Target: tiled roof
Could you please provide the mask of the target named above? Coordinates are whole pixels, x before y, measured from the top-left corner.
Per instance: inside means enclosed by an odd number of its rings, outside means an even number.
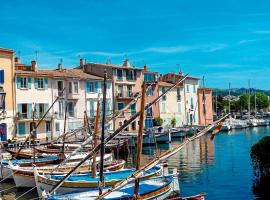
[[[172,84],[167,82],[159,81],[158,84],[160,86],[164,86],[169,87],[174,85]]]
[[[86,79],[103,80],[103,78],[101,77],[86,73],[79,69],[64,69],[60,70],[39,70],[35,71],[17,70],[16,69],[15,74],[20,75],[25,75],[40,76],[44,76],[54,78],[73,78]]]
[[[12,49],[2,48],[0,46],[0,51],[11,53],[14,53],[16,51],[10,50]]]
[[[131,67],[124,66],[120,65],[104,64],[100,63],[96,63],[90,62],[91,63],[86,63],[86,65],[90,65],[93,66],[98,67],[98,66],[111,68],[116,69],[131,69],[140,70],[144,70],[143,68]]]

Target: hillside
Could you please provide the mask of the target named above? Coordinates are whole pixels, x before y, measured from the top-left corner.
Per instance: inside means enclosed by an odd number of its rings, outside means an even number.
[[[231,88],[231,95],[235,96],[239,96],[244,93],[249,91],[248,90],[247,88]],[[219,94],[223,96],[229,95],[228,94],[228,89],[223,89],[213,88],[213,96],[217,94]],[[251,93],[252,93],[256,91],[256,92],[260,92],[265,94],[269,96],[270,96],[270,90],[263,90],[251,88]]]

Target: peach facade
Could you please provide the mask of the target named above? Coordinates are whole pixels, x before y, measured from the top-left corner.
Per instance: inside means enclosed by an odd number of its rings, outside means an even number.
[[[0,48],[0,60],[1,80],[2,78],[0,85],[1,92],[1,96],[5,94],[5,106],[1,107],[0,120],[0,131],[1,135],[0,140],[4,141],[8,139],[12,139],[14,135],[15,129],[16,131],[14,124],[13,125],[14,109],[14,88],[13,84],[14,70],[14,51],[7,49]]]
[[[199,124],[202,125],[207,125],[213,122],[213,115],[212,98],[212,90],[209,88],[198,88],[198,97],[199,119]],[[205,96],[205,101],[203,97],[203,96]],[[205,93],[205,95],[202,94]]]

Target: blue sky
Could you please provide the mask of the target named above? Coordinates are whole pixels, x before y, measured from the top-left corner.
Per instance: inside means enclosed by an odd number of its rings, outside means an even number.
[[[161,73],[182,71],[191,75],[199,77],[205,76],[207,86],[224,88],[228,87],[228,82],[231,82],[232,87],[247,87],[250,78],[252,87],[264,89],[270,89],[269,75],[270,71],[270,2],[263,0],[258,1],[236,0],[211,1],[207,0],[142,1],[114,0],[73,0],[53,0],[39,1],[29,0],[25,1],[21,0],[6,1],[0,0],[0,46],[13,49],[20,53],[21,58],[24,63],[28,63],[36,57],[34,51],[38,51],[38,59],[39,67],[51,69],[56,67],[62,57],[64,68],[78,65],[80,57],[86,58],[88,62],[98,62],[105,63],[108,57],[113,64],[121,64],[124,58],[128,57],[133,65],[140,66],[147,65],[152,69]]]

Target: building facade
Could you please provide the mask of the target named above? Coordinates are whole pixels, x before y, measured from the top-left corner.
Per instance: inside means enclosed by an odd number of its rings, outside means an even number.
[[[15,114],[14,111],[15,100],[14,97],[14,87],[13,83],[14,73],[14,51],[12,50],[0,48],[0,141],[5,141],[13,138],[16,129],[13,123],[13,119]]]
[[[47,111],[51,106],[51,108],[46,116],[41,122],[37,130],[37,138],[44,138],[51,139],[64,133],[64,123],[65,113],[67,113],[66,130],[75,130],[83,127],[85,112],[92,121],[95,115],[97,101],[99,93],[102,93],[103,78],[85,73],[80,69],[63,69],[60,63],[57,69],[53,70],[42,70],[38,69],[37,63],[33,61],[29,66],[16,62],[15,81],[16,79],[16,118],[15,123],[17,126],[17,138],[23,138],[29,135],[33,128]],[[111,84],[108,82],[107,98],[109,104],[107,107],[108,111],[112,107],[110,103],[112,96]],[[111,125],[107,127],[110,129]]]
[[[213,112],[212,95],[212,89],[208,88],[200,87],[197,91],[198,95],[198,99],[199,105],[198,103],[199,117],[199,124],[202,125],[207,125],[213,122]]]

